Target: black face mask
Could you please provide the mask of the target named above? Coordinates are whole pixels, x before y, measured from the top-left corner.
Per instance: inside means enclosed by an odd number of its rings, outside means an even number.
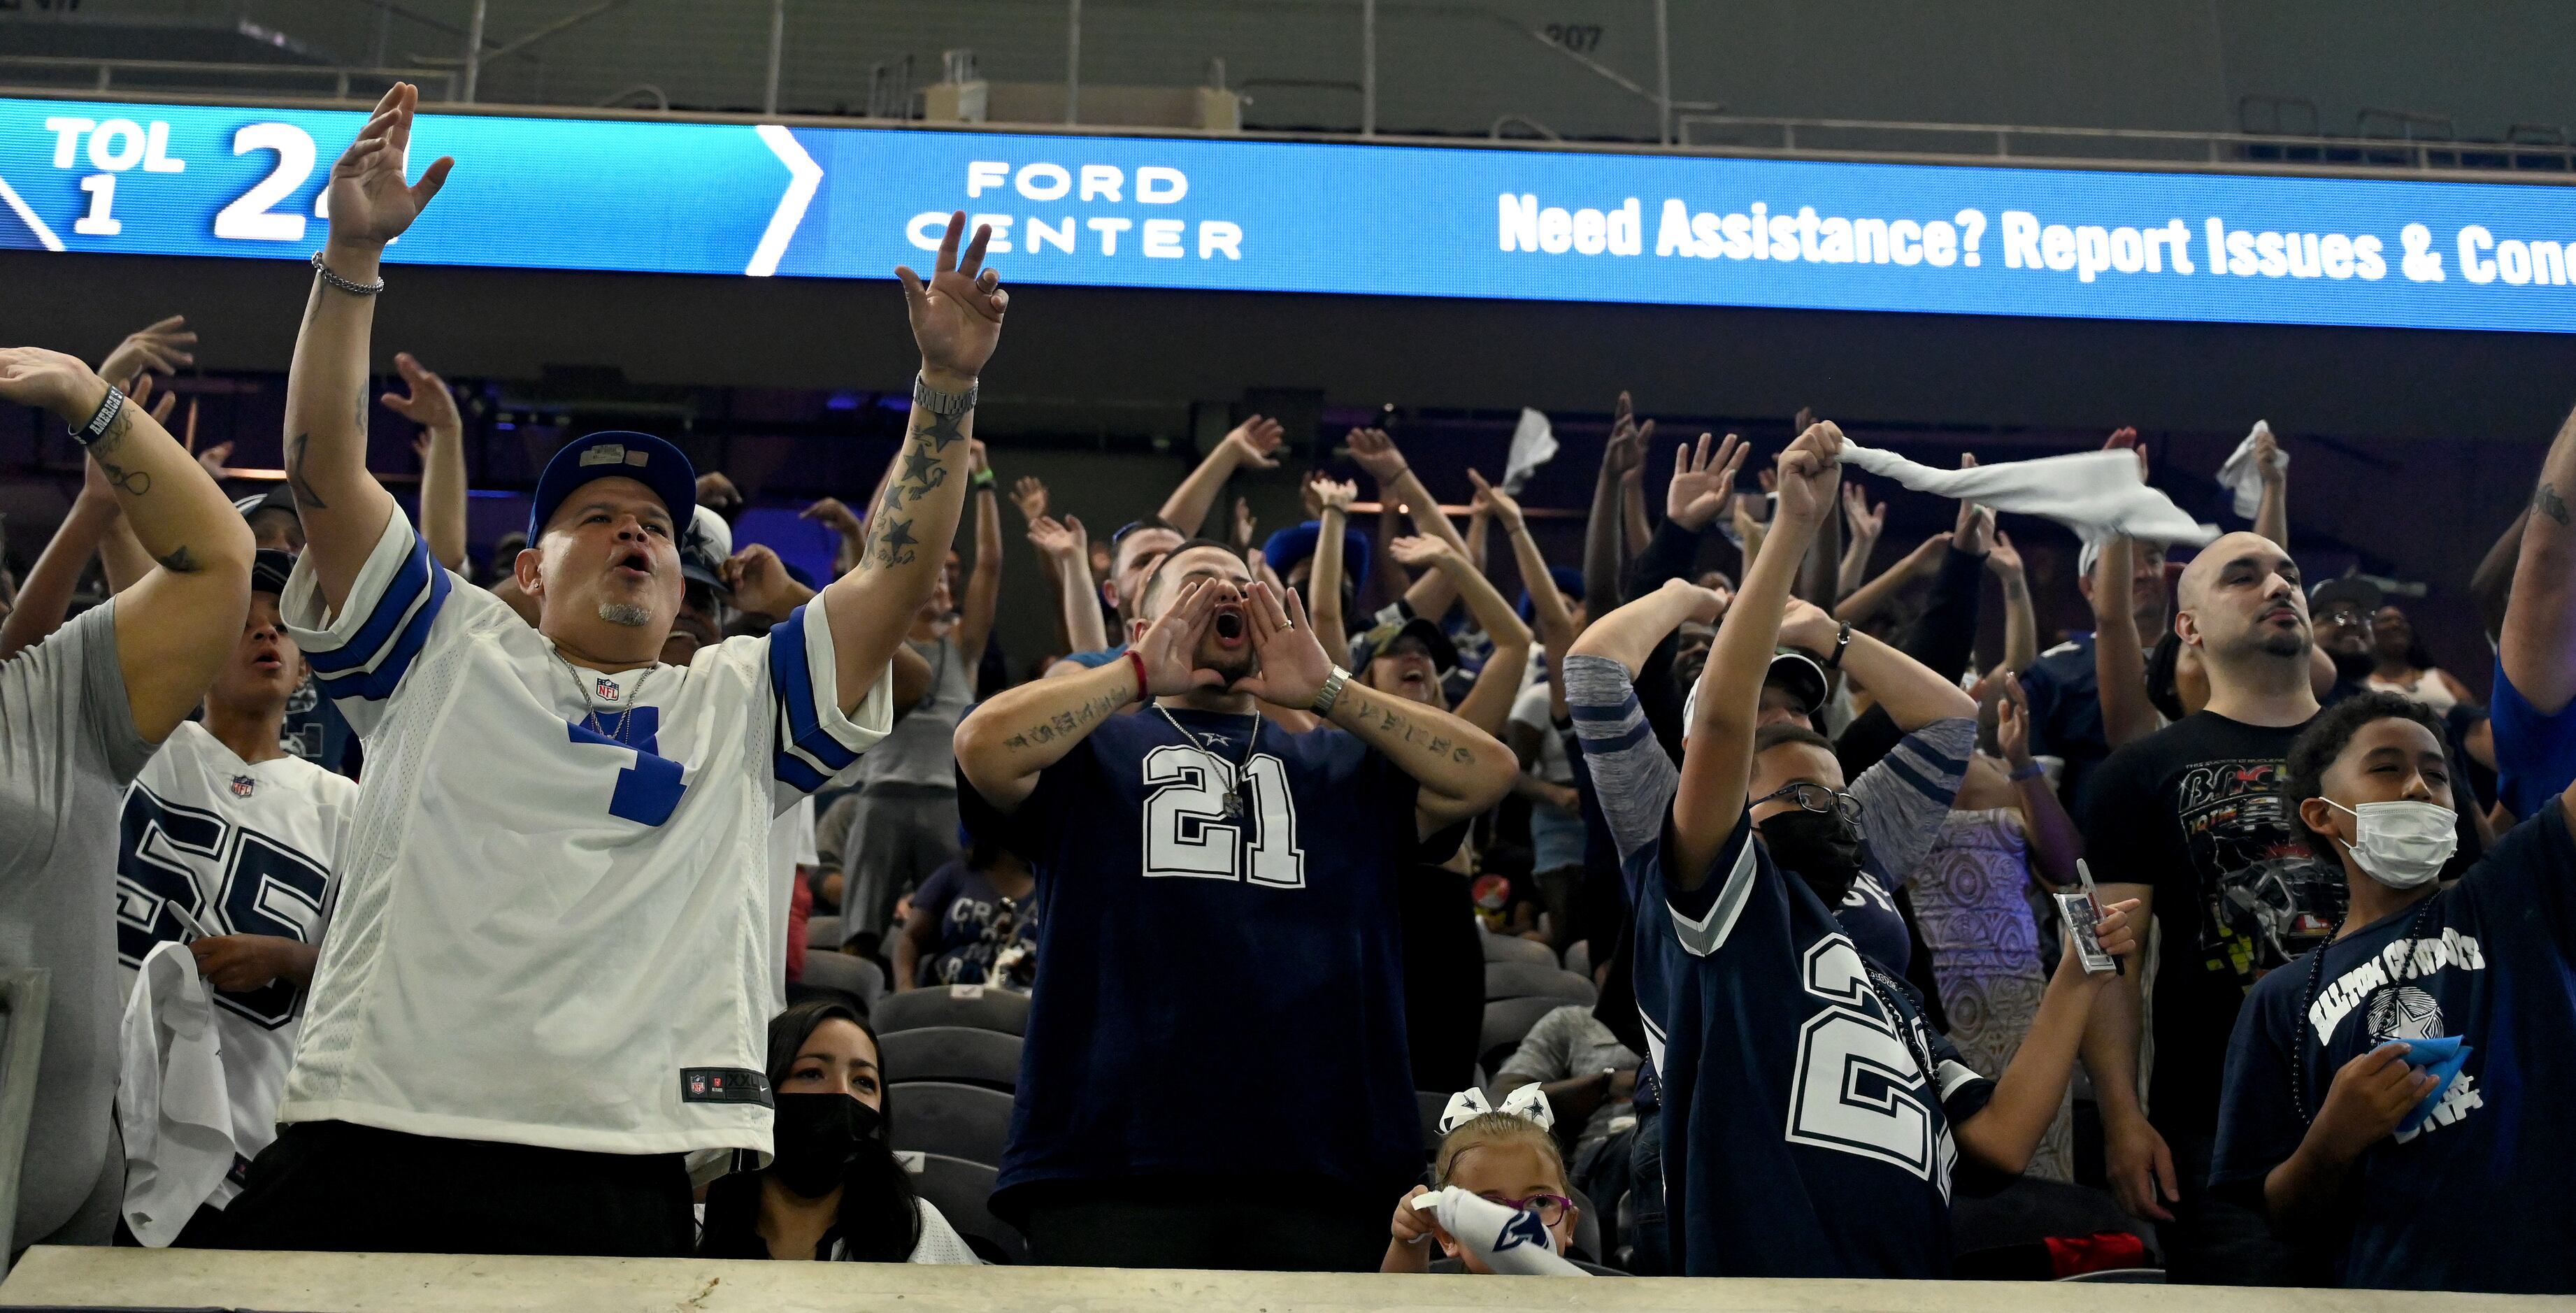
[[[787,1189],[806,1198],[821,1198],[848,1182],[853,1167],[872,1146],[882,1152],[883,1120],[879,1111],[846,1094],[830,1093],[777,1094],[773,1133],[774,1158],[768,1169]]]
[[[1856,825],[1839,815],[1792,808],[1758,823],[1757,829],[1775,863],[1801,876],[1829,909],[1839,906],[1861,870],[1862,842]]]

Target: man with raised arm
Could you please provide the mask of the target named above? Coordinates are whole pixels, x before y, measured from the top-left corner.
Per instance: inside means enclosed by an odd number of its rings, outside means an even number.
[[[369,335],[384,245],[410,227],[452,167],[442,158],[407,185],[403,163],[418,91],[398,84],[330,172],[330,222],[288,382],[286,469],[309,540],[281,605],[298,645],[366,742],[368,773],[341,865],[341,893],[278,1114],[284,1127],[230,1208],[236,1244],[252,1248],[675,1255],[692,1246],[688,1153],[772,1148],[762,1027],[780,971],[766,852],[774,816],[851,768],[890,727],[887,660],[932,587],[964,502],[975,376],[996,345],[1006,301],[982,263],[984,234],[959,255],[963,215],[951,221],[930,283],[899,268],[922,361],[910,433],[871,520],[867,560],[763,635],[699,648],[685,668],[657,661],[684,594],[677,530],[692,521],[697,475],[676,447],[646,434],[597,433],[565,445],[542,473],[514,578],[539,611],[536,626],[431,562],[427,545],[364,466]]]
[[[113,498],[113,510],[85,497],[63,532],[97,534],[117,511],[157,563],[140,580],[0,665],[0,864],[0,971],[49,971],[43,1039],[9,1248],[40,1242],[105,1244],[112,1234],[124,1171],[111,1122],[117,1071],[118,992],[112,882],[118,798],[161,741],[188,716],[231,653],[249,603],[251,531],[201,466],[150,416],[72,356],[34,348],[0,348],[0,401],[48,410],[66,424]]]
[[[1418,1176],[1423,1155],[1406,1051],[1396,881],[1449,854],[1467,821],[1510,790],[1516,761],[1493,737],[1442,710],[1375,691],[1331,663],[1298,598],[1256,581],[1228,544],[1193,539],[1147,574],[1125,656],[1105,667],[1023,685],[987,701],[960,724],[955,743],[971,821],[1031,858],[1047,912],[1011,1140],[1001,1166],[995,1207],[1022,1221],[1039,1262],[1080,1265],[1369,1270],[1384,1250],[1384,1200]],[[1310,710],[1330,725],[1294,735],[1261,717],[1255,703]]]

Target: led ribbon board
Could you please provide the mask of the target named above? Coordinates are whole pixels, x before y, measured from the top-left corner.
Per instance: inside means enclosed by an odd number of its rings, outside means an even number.
[[[946,213],[958,208],[995,227],[994,262],[1013,283],[2549,332],[2576,332],[2576,187],[2543,185],[1749,160],[1626,154],[439,115],[417,121],[413,163],[452,153],[460,165],[427,217],[389,253],[394,263],[763,276],[886,278],[898,262],[924,267]],[[318,210],[329,165],[364,121],[360,112],[0,99],[0,248],[301,259],[323,242]]]

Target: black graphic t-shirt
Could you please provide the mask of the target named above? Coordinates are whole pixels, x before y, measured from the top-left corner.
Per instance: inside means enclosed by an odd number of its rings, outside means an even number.
[[[2323,940],[2344,906],[2342,873],[2315,860],[2293,833],[2281,800],[2286,751],[2304,727],[2254,727],[2204,710],[2115,752],[2100,767],[2089,787],[2082,826],[2091,870],[2098,882],[2151,885],[2162,939],[2153,1002],[2155,1054],[2149,1092],[2149,1117],[2168,1133],[2214,1133],[2221,1071],[2238,1012],[2255,981]]]
[[[933,951],[921,959],[915,985],[995,984],[1026,993],[1034,981],[1038,921],[1034,894],[1016,900],[1002,896],[990,878],[959,857],[937,869],[913,895],[915,906],[928,910],[935,919]]]

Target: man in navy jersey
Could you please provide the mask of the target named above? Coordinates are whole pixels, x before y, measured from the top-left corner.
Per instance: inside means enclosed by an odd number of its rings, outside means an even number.
[[[2091,977],[2069,952],[2022,1047],[1999,1081],[1978,1074],[1923,1019],[1919,1002],[1893,972],[1858,949],[1831,910],[1858,872],[1859,804],[1843,787],[1839,762],[1820,738],[1789,725],[1760,726],[1763,679],[1790,603],[1790,579],[1836,499],[1841,434],[1828,423],[1811,426],[1779,459],[1780,513],[1715,638],[1685,735],[1684,759],[1663,836],[1627,858],[1638,883],[1636,990],[1660,1084],[1668,1238],[1674,1267],[1686,1275],[1940,1278],[1950,1272],[1950,1173],[1961,1154],[1996,1171],[2019,1173],[2059,1108],[2092,1001],[2110,975]],[[2120,912],[2104,920],[2104,946],[2124,952],[2133,941]]]
[[[960,724],[955,746],[972,823],[1008,837],[1038,871],[1039,967],[1012,1130],[993,1204],[1023,1223],[1038,1262],[1077,1265],[1372,1270],[1384,1252],[1385,1206],[1419,1176],[1423,1150],[1408,1069],[1395,880],[1447,856],[1465,823],[1509,791],[1517,761],[1501,743],[1445,711],[1374,692],[1331,664],[1294,593],[1283,599],[1224,544],[1193,539],[1146,575],[1122,659],[1076,676],[1027,683],[987,701]],[[1293,734],[1264,719],[1262,706],[1307,710],[1330,725]]]

